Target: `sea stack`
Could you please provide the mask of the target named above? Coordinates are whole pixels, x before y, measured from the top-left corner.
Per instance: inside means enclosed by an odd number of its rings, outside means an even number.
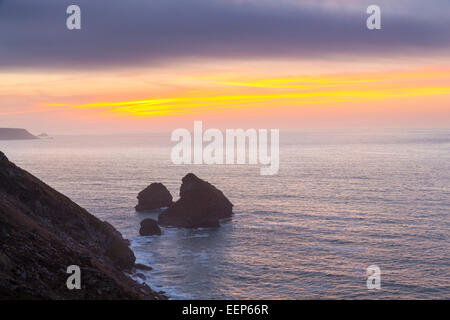
[[[140,224],[140,230],[139,232],[141,236],[148,236],[157,235],[161,235],[161,230],[159,226],[158,225],[157,221],[156,221],[152,219],[144,219]]]
[[[148,211],[157,209],[163,207],[167,207],[171,205],[173,197],[168,190],[163,184],[159,183],[153,183],[139,193],[137,198],[138,200],[138,205],[135,207],[136,211]]]
[[[189,228],[198,228],[203,227],[216,228],[220,226],[219,221],[220,219],[232,217],[232,210],[233,204],[227,199],[223,193],[208,182],[201,179],[189,172],[182,180],[182,185],[180,189],[180,199],[171,205],[158,216],[158,223],[162,226],[168,227]]]

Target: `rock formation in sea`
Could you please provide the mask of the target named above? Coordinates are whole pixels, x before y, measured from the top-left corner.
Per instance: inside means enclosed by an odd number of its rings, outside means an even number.
[[[140,230],[139,232],[141,236],[148,236],[157,235],[161,235],[161,230],[159,226],[158,225],[157,221],[149,218],[141,221],[140,226]]]
[[[27,131],[28,130],[17,128],[0,128],[0,140],[29,140],[38,139],[38,138]]]
[[[180,199],[171,205],[159,215],[158,222],[161,226],[170,227],[191,228],[208,227],[215,228],[220,226],[219,220],[223,218],[229,218],[233,214],[232,209],[233,205],[225,196],[222,192],[206,181],[199,178],[190,172],[182,180],[182,184],[180,190]]]
[[[40,139],[52,139],[52,137],[51,137],[46,133],[42,133],[36,136]]]
[[[173,198],[169,191],[163,184],[159,183],[153,183],[139,193],[137,198],[138,200],[138,205],[135,207],[136,211],[148,211],[156,209],[163,207],[167,207],[171,205]]]
[[[128,241],[122,238],[121,234],[109,223],[101,221],[63,195],[9,161],[4,154],[0,152],[0,299],[166,299],[163,295],[155,292],[146,285],[137,283],[123,272],[134,269],[135,257],[128,245]],[[80,266],[81,272],[81,289],[69,290],[66,285],[68,277],[67,268],[72,265]]]

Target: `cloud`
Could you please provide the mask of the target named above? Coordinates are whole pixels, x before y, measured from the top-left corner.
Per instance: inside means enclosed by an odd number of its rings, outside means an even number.
[[[409,56],[414,53],[442,51],[447,52],[450,44],[450,2],[442,0],[434,0],[432,4],[419,0],[378,1],[382,9],[382,31],[368,31],[365,26],[366,15],[365,10],[373,1],[319,0],[315,1],[273,0],[154,0],[150,1],[134,0],[57,0],[0,0],[0,68],[64,68],[68,69],[152,64],[191,58],[211,58],[308,57],[320,55],[384,55],[389,53]],[[78,4],[82,10],[82,31],[70,31],[66,29],[66,8],[71,4]]]

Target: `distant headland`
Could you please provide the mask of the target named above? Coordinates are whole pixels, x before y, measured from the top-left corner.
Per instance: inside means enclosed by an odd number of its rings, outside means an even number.
[[[39,138],[33,135],[25,129],[15,128],[0,128],[0,140],[32,140],[37,139]]]

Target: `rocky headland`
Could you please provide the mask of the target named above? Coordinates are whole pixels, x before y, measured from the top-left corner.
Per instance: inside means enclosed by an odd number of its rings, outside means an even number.
[[[128,243],[114,227],[107,222],[101,221],[76,204],[35,177],[11,163],[4,154],[0,152],[0,299],[166,299],[163,295],[155,292],[146,285],[137,283],[123,272],[134,270],[135,265],[135,257]],[[81,270],[81,289],[68,290],[66,283],[69,276],[66,269],[71,265],[78,265]]]
[[[0,128],[0,140],[34,140],[39,138],[35,136],[31,134],[31,133],[24,129],[18,128]]]

